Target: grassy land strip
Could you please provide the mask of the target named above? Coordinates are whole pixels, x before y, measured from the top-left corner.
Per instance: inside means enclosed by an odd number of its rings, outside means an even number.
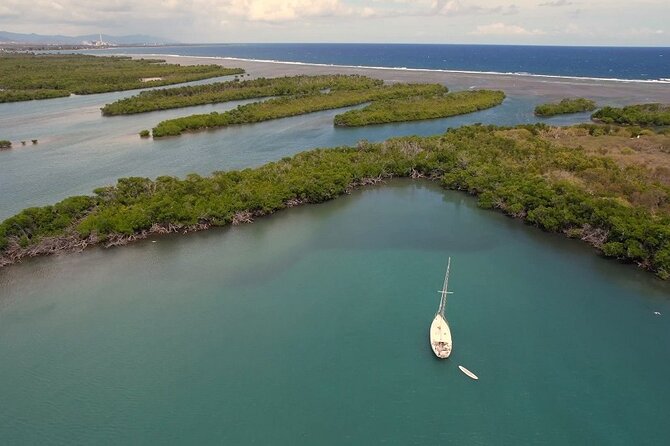
[[[449,93],[444,95],[411,97],[396,99],[390,99],[377,101],[360,110],[352,110],[335,116],[334,122],[336,126],[345,126],[350,127],[367,125],[441,118],[469,113],[493,107],[502,103],[505,97],[503,91],[483,90]]]
[[[541,125],[512,127],[470,126],[451,130],[440,136],[398,138],[375,144],[362,142],[358,147],[313,150],[253,169],[215,173],[209,177],[190,175],[183,180],[172,177],[120,179],[116,186],[97,189],[95,195],[73,197],[51,206],[27,209],[0,224],[0,265],[13,263],[27,257],[83,248],[91,244],[119,245],[156,233],[186,231],[251,221],[255,217],[304,203],[317,203],[337,197],[354,187],[373,183],[388,177],[426,177],[441,181],[446,188],[466,191],[479,197],[479,206],[496,209],[543,229],[581,239],[594,246],[605,255],[633,262],[665,279],[670,278],[670,188],[642,166],[622,166],[613,159],[588,152],[580,146],[588,141],[594,148],[618,139],[629,140],[630,136],[593,137],[583,128],[563,129]],[[576,146],[566,143],[571,138],[582,138]]]
[[[169,109],[239,100],[277,96],[300,95],[314,93],[324,89],[337,90],[353,90],[364,89],[382,86],[382,81],[362,76],[352,75],[322,75],[320,76],[299,76],[272,78],[261,78],[252,80],[223,82],[193,86],[187,86],[164,89],[144,91],[137,95],[105,105],[102,109],[103,114],[108,116],[132,114]]]
[[[539,105],[535,108],[535,115],[543,117],[548,117],[563,114],[568,114],[581,112],[592,111],[596,109],[596,103],[591,100],[583,98],[566,98],[557,103],[547,103]]]
[[[0,102],[9,102],[69,96],[71,94],[87,94],[126,90],[179,83],[233,74],[243,73],[241,69],[230,69],[215,65],[183,66],[163,63],[159,60],[135,60],[123,57],[101,57],[82,55],[45,55],[23,54],[2,54],[0,58]],[[157,80],[142,82],[153,77]]]
[[[654,103],[655,104],[645,104],[626,106],[622,108],[604,107],[593,114],[592,119],[603,123],[625,125],[658,126],[670,125],[670,105]]]
[[[315,93],[302,96],[296,96],[282,97],[262,102],[240,106],[233,110],[222,113],[198,114],[185,117],[172,119],[160,122],[152,131],[154,138],[179,135],[186,131],[193,131],[239,124],[246,124],[299,115],[319,111],[356,105],[371,101],[403,97],[442,94],[446,93],[446,87],[438,84],[393,84],[395,85],[352,90],[335,90],[325,93]]]

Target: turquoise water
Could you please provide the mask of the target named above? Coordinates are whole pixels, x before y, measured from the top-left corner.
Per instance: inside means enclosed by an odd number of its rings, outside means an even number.
[[[670,407],[669,286],[632,267],[605,260],[577,242],[541,232],[500,215],[478,209],[471,198],[425,182],[395,181],[327,203],[283,212],[250,225],[183,236],[157,238],[121,248],[39,259],[0,270],[0,444],[451,444],[664,444],[670,436],[665,417]],[[121,176],[183,175],[254,166],[318,146],[333,146],[402,135],[439,133],[450,127],[478,122],[508,125],[536,120],[532,113],[537,97],[512,95],[500,107],[454,118],[356,129],[333,128],[331,111],[155,141],[139,139],[137,132],[171,116],[230,109],[238,102],[125,117],[103,118],[98,111],[103,104],[134,93],[125,92],[0,105],[0,139],[39,139],[39,144],[0,151],[0,219],[28,206],[46,204],[111,183]],[[433,359],[426,335],[438,303],[438,293],[448,255],[454,258],[448,315],[454,336],[454,354],[448,362]],[[558,125],[588,120],[588,113],[548,120]],[[461,363],[482,378],[474,383],[457,370]]]
[[[119,249],[101,250],[31,261],[0,271],[0,436],[3,444],[482,444],[609,444],[664,444],[670,436],[666,416],[670,406],[670,354],[666,345],[670,332],[670,288],[647,273],[597,257],[583,244],[541,232],[493,212],[479,210],[468,195],[443,191],[430,183],[398,180],[324,204],[293,209],[248,225],[184,236],[156,238]],[[434,360],[426,336],[436,308],[447,256],[452,256],[452,295],[446,307],[454,338],[454,353],[448,361]],[[479,375],[479,382],[470,381],[456,368],[460,363]]]
[[[446,119],[354,129],[334,128],[332,118],[343,110],[333,110],[257,124],[203,132],[159,140],[141,140],[138,135],[139,130],[151,128],[162,120],[197,113],[228,110],[248,101],[193,107],[128,116],[102,117],[99,110],[102,105],[137,92],[122,92],[10,104],[0,104],[0,138],[14,141],[15,149],[0,152],[0,219],[4,219],[29,206],[50,204],[72,195],[90,193],[94,188],[115,183],[118,177],[135,176],[185,175],[194,172],[206,175],[215,170],[227,170],[259,165],[312,148],[354,144],[361,139],[380,141],[393,136],[418,134],[429,135],[443,133],[445,129],[478,122],[505,125],[536,121],[532,110],[540,99],[530,96],[509,97],[501,106],[475,113]],[[554,119],[548,122],[564,124],[589,120],[588,113]],[[29,139],[39,139],[38,145],[32,146]],[[20,146],[20,140],[28,140],[28,146]]]

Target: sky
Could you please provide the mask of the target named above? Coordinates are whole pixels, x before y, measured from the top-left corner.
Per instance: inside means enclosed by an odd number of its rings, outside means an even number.
[[[149,34],[185,42],[358,42],[391,43],[448,43],[670,46],[670,0],[425,0],[117,0],[0,0],[0,30],[25,33],[76,35],[98,33],[115,35]]]

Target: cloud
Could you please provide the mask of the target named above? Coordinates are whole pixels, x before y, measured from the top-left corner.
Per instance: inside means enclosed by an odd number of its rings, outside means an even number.
[[[641,28],[633,28],[628,30],[627,34],[634,36],[657,36],[665,34],[665,31],[661,29],[655,29],[645,27]]]
[[[438,14],[447,15],[453,15],[461,13],[466,10],[466,9],[459,0],[435,0],[433,3],[433,12]]]
[[[504,5],[500,5],[493,7],[485,7],[473,4],[464,5],[460,0],[433,0],[432,5],[432,13],[435,14],[448,16],[467,15],[483,15],[487,14],[510,15],[518,13],[520,9],[514,4]]]
[[[280,22],[296,20],[303,18],[337,16],[350,16],[358,12],[362,15],[370,15],[375,13],[371,8],[364,8],[360,10],[345,5],[339,0],[235,0],[229,2],[229,14],[238,16],[250,21]]]
[[[61,23],[91,25],[106,23],[112,27],[131,18],[147,22],[165,19],[172,21],[191,21],[196,19],[222,22],[235,18],[253,22],[285,22],[317,17],[341,17],[356,16],[367,17],[377,15],[377,11],[366,5],[348,4],[346,0],[145,0],[141,2],[130,0],[108,0],[101,2],[86,0],[34,0],[30,2],[23,0],[3,0],[0,9],[0,20],[11,12],[24,18],[24,22],[37,23]]]
[[[555,0],[553,1],[549,1],[537,4],[539,5],[537,6],[555,7],[559,7],[571,5],[573,4],[571,1],[567,0]]]
[[[331,41],[353,42],[416,41],[431,42],[480,41],[504,43],[525,43],[532,36],[545,35],[537,42],[560,44],[614,44],[670,45],[670,33],[667,0],[644,0],[645,8],[629,0],[609,0],[607,8],[580,0],[141,0],[0,0],[0,29],[13,32],[74,35],[101,33],[116,35],[141,33],[167,37],[186,42]],[[566,28],[573,22],[579,24],[580,30]]]
[[[19,15],[19,13],[15,10],[7,6],[1,5],[0,6],[0,19],[4,17],[15,17]]]
[[[519,36],[542,35],[546,33],[541,30],[537,29],[530,30],[518,25],[508,25],[500,22],[490,24],[477,26],[475,30],[470,33],[471,35],[488,36],[494,35],[501,36]]]

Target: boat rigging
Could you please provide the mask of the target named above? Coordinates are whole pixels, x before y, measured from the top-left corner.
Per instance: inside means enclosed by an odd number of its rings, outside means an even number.
[[[448,283],[449,279],[451,258],[449,256],[447,269],[444,280],[442,290],[438,292],[441,296],[438,310],[430,326],[430,341],[431,347],[435,355],[441,359],[448,358],[452,350],[452,341],[451,332],[445,316],[445,311],[447,296],[453,293],[448,291]]]

